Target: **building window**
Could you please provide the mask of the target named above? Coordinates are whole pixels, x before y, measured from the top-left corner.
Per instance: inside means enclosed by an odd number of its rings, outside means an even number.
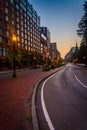
[[[6,21],[4,24],[4,27],[5,29],[9,29],[9,25]]]
[[[0,18],[2,15],[2,11],[0,11]]]
[[[18,36],[20,33],[20,31],[18,29],[17,32]]]
[[[16,9],[18,9],[19,8],[17,3],[16,5]]]
[[[14,25],[14,20],[12,20],[12,25]]]
[[[14,1],[14,0],[10,0],[10,1],[13,5]]]
[[[0,27],[0,34],[2,34],[2,29]]]
[[[16,14],[18,17],[18,11],[16,9]]]
[[[27,40],[25,40],[25,44],[27,44]]]
[[[0,26],[2,26],[2,19],[0,19]]]
[[[0,46],[0,56],[2,56],[2,48]]]
[[[9,38],[8,40],[6,37],[5,42],[6,44],[10,44]]]
[[[17,40],[20,41],[20,37],[18,35]]]
[[[17,16],[17,22],[19,22],[19,18]]]
[[[17,24],[17,28],[19,28],[19,24]]]
[[[22,31],[21,34],[22,38],[24,35]]]
[[[24,39],[22,37],[22,43],[24,43]]]
[[[15,12],[15,10],[13,6],[11,8],[12,12]]]
[[[13,15],[15,14],[12,14],[12,18],[13,20],[15,16]]]
[[[18,47],[20,47],[20,43],[18,41]]]
[[[8,16],[5,15],[5,20],[8,21]]]
[[[6,36],[9,37],[9,33],[10,32],[6,31]]]
[[[25,46],[26,51],[27,50],[27,46]]]
[[[9,50],[10,49],[5,49],[5,54],[7,55]]]
[[[3,56],[7,55],[6,54],[6,51],[4,47],[3,49]]]
[[[1,47],[0,48],[0,56],[6,56],[6,49]]]
[[[21,25],[23,25],[23,21],[21,21]]]
[[[27,39],[27,35],[25,33],[25,39]]]
[[[22,32],[23,31],[23,27],[21,27]]]
[[[0,42],[2,42],[2,37],[0,35]]]
[[[5,13],[8,13],[8,8],[5,7],[4,10]]]

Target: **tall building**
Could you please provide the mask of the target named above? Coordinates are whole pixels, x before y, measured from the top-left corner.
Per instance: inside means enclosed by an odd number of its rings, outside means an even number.
[[[28,0],[0,0],[0,61],[1,61],[6,58],[6,56],[9,50],[12,49],[13,45],[12,36],[15,34],[17,38],[16,47],[16,48],[28,50],[26,51],[36,51],[40,52],[41,51],[40,46],[41,48],[40,41],[40,18],[37,14],[37,13],[33,8],[33,7],[29,2]]]
[[[51,58],[53,59],[58,57],[59,53],[57,49],[57,43],[55,41],[54,43],[50,43],[51,48],[50,46],[51,50],[50,48]]]
[[[72,57],[75,52],[76,48],[77,47],[72,47],[68,53],[66,54],[65,59],[65,60],[72,61]]]
[[[50,52],[50,32],[47,27],[42,27],[40,28],[41,30],[41,35],[43,35],[46,39],[46,43],[45,48],[47,46],[46,50],[44,51],[47,52],[45,51]],[[43,44],[42,42],[41,44]]]
[[[41,45],[41,54],[44,55],[46,54],[47,50],[47,40],[45,39],[47,39],[43,32],[41,30],[41,39],[40,37],[41,41],[40,39]]]

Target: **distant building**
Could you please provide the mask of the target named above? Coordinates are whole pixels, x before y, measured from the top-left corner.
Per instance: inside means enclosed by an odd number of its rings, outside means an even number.
[[[47,27],[41,27],[41,33],[46,37],[47,49],[48,53],[50,50],[50,32]]]
[[[76,48],[77,47],[72,47],[68,53],[66,54],[65,59],[65,60],[72,61],[72,57],[75,52]]]
[[[47,27],[40,27],[40,31],[41,35],[40,36],[41,50],[41,54],[43,55],[43,59],[45,59],[45,58],[50,56],[50,33]]]
[[[53,59],[58,57],[59,53],[57,49],[57,43],[53,42],[55,43],[50,43],[50,49],[51,47],[50,51],[51,57]]]

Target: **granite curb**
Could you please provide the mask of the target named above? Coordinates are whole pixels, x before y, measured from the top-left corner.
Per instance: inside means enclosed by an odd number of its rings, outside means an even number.
[[[32,95],[32,109],[31,107],[32,111],[31,109],[32,113],[32,121],[34,130],[39,130],[39,125],[37,116],[36,111],[36,107],[35,102],[37,89],[40,83],[52,75],[56,73],[63,68],[65,67],[63,66],[61,67],[56,71],[41,79],[40,79],[34,87],[34,89]]]

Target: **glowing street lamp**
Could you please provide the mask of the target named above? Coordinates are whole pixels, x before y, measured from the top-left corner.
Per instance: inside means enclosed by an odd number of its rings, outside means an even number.
[[[18,41],[17,40],[17,39],[16,35],[13,35],[12,40],[14,42]]]
[[[16,77],[16,71],[15,73],[16,65],[15,54],[14,54],[13,57],[14,55],[13,60],[13,77]],[[14,34],[12,38],[13,44],[13,49],[14,53],[15,53],[15,44],[17,40],[16,34],[15,36]]]

